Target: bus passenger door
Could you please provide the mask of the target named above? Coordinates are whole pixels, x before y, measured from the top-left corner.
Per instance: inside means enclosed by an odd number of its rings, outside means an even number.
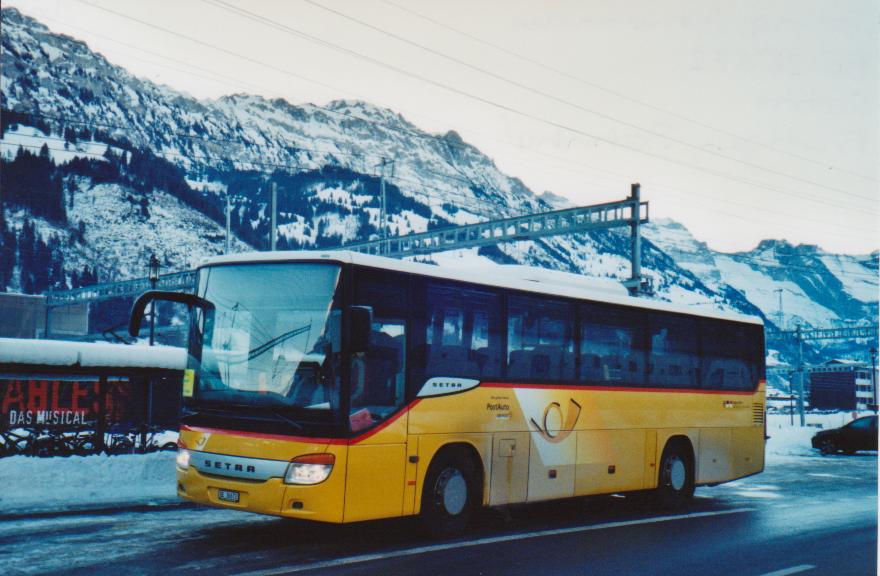
[[[404,510],[404,495],[407,454],[407,413],[403,413],[405,401],[405,322],[401,319],[374,317],[368,351],[352,358],[351,382],[350,425],[356,437],[348,451],[345,507],[344,518],[345,522],[400,516]],[[369,432],[377,427],[381,428],[374,435]],[[362,430],[363,440],[356,439]]]

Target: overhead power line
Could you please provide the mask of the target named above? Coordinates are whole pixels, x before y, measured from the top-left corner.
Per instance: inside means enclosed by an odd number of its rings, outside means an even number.
[[[152,65],[200,77],[229,86],[246,86],[270,94],[275,90],[248,82],[147,49],[142,46],[131,44],[41,13],[40,17],[132,49],[161,58],[204,73],[202,74],[161,63],[151,62]],[[329,114],[351,119],[366,121],[425,140],[434,140],[437,144],[453,149],[457,148],[471,150],[471,145],[441,138],[435,135],[413,130],[400,123],[392,124],[376,118],[367,118],[342,110],[316,106],[314,107]],[[579,166],[593,172],[600,172],[623,178],[628,181],[630,176],[588,164],[582,161],[563,157],[525,146],[515,141],[499,138],[497,134],[492,134],[471,130],[489,139],[513,146],[534,155],[557,161],[572,168],[562,168],[583,177],[585,172],[574,169]],[[804,217],[798,214],[786,213],[765,208],[763,212],[799,219],[852,230],[863,230],[865,229]],[[696,196],[694,192],[684,190],[660,183],[665,189],[685,195]],[[726,198],[716,198],[712,201],[753,208],[753,206],[731,201]],[[197,135],[173,133],[182,137],[193,138],[202,138]],[[742,219],[740,216],[709,209],[716,213]],[[454,180],[452,176],[434,172],[444,178]],[[542,163],[542,171],[548,171],[548,167]],[[460,179],[465,183],[471,183],[470,180]],[[294,140],[285,140],[297,144]]]
[[[441,82],[334,43],[322,39],[241,8],[229,4],[220,0],[201,0],[204,2],[221,8],[251,20],[282,31],[302,39],[333,49],[395,72],[421,81],[428,84],[519,116],[553,127],[643,155],[733,181],[826,205],[833,205],[826,201],[812,196],[804,196],[760,182],[754,182],[696,164],[682,161],[666,156],[644,150],[622,143],[516,108]],[[820,187],[825,186],[810,181],[810,183]],[[865,209],[851,208],[863,213]],[[87,0],[78,0],[91,5]],[[101,7],[101,10],[114,11]]]
[[[579,76],[500,45],[430,17],[411,8],[390,0],[380,0],[388,5],[426,21],[518,59],[618,98],[692,124],[786,156],[814,164],[823,168],[844,173],[872,182],[879,181],[876,177],[868,176],[860,173],[775,147],[736,133],[661,107],[591,81]]]
[[[386,63],[382,61],[318,38],[236,7],[217,5],[259,23],[277,28],[293,35],[368,61],[376,65],[423,81],[427,83],[497,108],[571,133],[619,147],[644,155],[677,164],[732,181],[833,207],[849,210],[864,214],[864,209],[836,205],[815,197],[801,195],[757,182],[753,182],[696,165],[680,161],[615,142],[573,127],[569,126],[508,106],[493,101],[441,83]],[[87,0],[77,0],[89,6],[193,42],[197,44],[218,50],[223,53],[241,58],[246,61],[326,87],[330,86],[295,73],[202,41],[93,3]]]
[[[464,205],[476,205],[492,214],[499,215],[499,206],[477,197],[463,194],[452,189],[442,188],[419,181],[397,176],[389,180],[411,184],[410,194],[427,198],[429,207],[433,205],[429,200],[436,199],[442,203],[457,200]],[[303,169],[301,165],[294,166],[276,162],[244,160],[236,160],[226,157],[207,154],[184,154],[167,151],[161,152],[151,151],[155,154],[168,158],[222,162],[236,163],[244,169],[257,169],[268,168],[293,172]],[[66,122],[93,128],[116,130],[128,133],[140,134],[140,130],[115,124],[88,122],[71,118],[29,111],[28,114],[62,123]],[[231,139],[218,139],[184,133],[173,133],[185,138],[192,138],[207,142],[223,144],[238,144],[254,146],[254,142]],[[718,214],[748,222],[754,221],[756,216],[744,217],[712,207],[706,209]],[[856,230],[873,231],[850,226],[801,217],[804,220],[811,220],[821,224],[838,227],[851,231]],[[832,233],[833,235],[857,238],[862,238],[864,234],[846,233]],[[44,140],[66,142],[64,138],[49,136],[39,136]],[[304,150],[332,154],[333,152],[297,147],[296,150]],[[421,168],[419,169],[442,178],[447,175]],[[88,154],[74,150],[77,154],[101,157],[100,154]],[[746,204],[728,201],[726,203],[744,206]],[[39,149],[39,146],[23,145],[27,148]],[[439,194],[429,194],[425,189],[433,190]],[[69,150],[51,149],[58,152],[72,152]],[[340,155],[357,156],[353,153],[341,153]],[[450,181],[461,181],[454,177],[450,177]],[[770,224],[777,221],[764,219]]]
[[[613,116],[609,114],[584,106],[578,103],[497,73],[414,41],[335,9],[326,6],[314,0],[303,0],[304,2],[391,38],[452,62],[547,99],[594,115],[603,119],[691,149],[796,181],[819,187],[857,198],[874,201],[875,198],[863,196],[852,192],[806,179],[704,147]],[[226,5],[222,0],[203,0]]]
[[[453,190],[440,188],[421,182],[397,176],[391,180],[401,182],[407,182],[414,185],[413,194],[430,198],[439,199],[443,202],[455,199],[469,203],[481,203],[493,213],[497,214],[498,206],[472,196],[465,195]],[[153,152],[166,157],[237,163],[255,170],[264,167],[293,171],[301,169],[301,165],[296,167],[286,164],[268,162],[237,160],[222,156]],[[24,113],[60,123],[68,123],[101,129],[114,130],[126,133],[141,134],[140,130],[133,127],[127,127],[106,122],[85,121],[74,118],[47,114],[37,111],[25,110]],[[172,131],[166,132],[180,137],[220,144],[238,144],[252,147],[257,146],[254,142],[238,139],[224,139]],[[771,210],[765,212],[812,221],[845,229],[849,231],[858,230],[874,232],[870,230],[818,220]],[[359,154],[340,151],[330,151],[301,147],[294,140],[279,138],[294,144],[291,149],[300,151],[304,150],[324,154],[350,156],[355,157]],[[756,216],[744,217],[712,207],[706,209],[712,212],[748,222],[755,220]],[[451,181],[460,181],[469,185],[473,182],[419,167],[419,169]],[[719,202],[741,206],[750,207],[746,204],[723,199],[715,199],[712,203]],[[862,234],[832,233],[838,236],[862,238]],[[41,135],[42,139],[63,142],[63,138]],[[432,195],[421,190],[426,188],[439,192],[443,195]],[[662,189],[689,195],[685,192],[664,186]],[[780,226],[776,220],[763,220]],[[622,177],[626,175],[616,174]]]

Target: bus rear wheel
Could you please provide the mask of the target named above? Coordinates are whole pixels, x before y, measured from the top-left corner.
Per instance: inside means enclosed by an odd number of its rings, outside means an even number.
[[[664,450],[660,464],[657,493],[658,500],[661,506],[668,509],[678,509],[685,505],[692,497],[695,489],[693,460],[690,452],[682,442],[670,442]]]
[[[421,520],[426,531],[432,538],[447,538],[461,533],[465,528],[475,508],[476,494],[476,469],[472,460],[463,450],[444,450],[434,458],[428,470],[423,488],[421,511]]]

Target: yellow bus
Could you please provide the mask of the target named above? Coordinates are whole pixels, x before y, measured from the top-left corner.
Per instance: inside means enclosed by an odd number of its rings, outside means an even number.
[[[263,253],[217,257],[198,268],[198,294],[147,292],[134,305],[130,330],[136,334],[145,308],[153,298],[187,303],[193,309],[177,465],[177,495],[192,502],[258,513],[336,523],[419,515],[432,535],[452,535],[462,530],[476,508],[588,495],[653,490],[665,506],[678,506],[691,497],[696,486],[713,485],[761,472],[764,465],[764,337],[761,319],[631,297],[618,285],[616,290],[571,274],[497,265],[480,270],[458,270],[344,251]]]

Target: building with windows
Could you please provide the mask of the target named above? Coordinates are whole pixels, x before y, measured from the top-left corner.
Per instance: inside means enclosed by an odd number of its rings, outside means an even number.
[[[871,366],[867,363],[848,360],[842,360],[834,359],[810,369],[810,406],[815,409],[867,410],[874,402],[873,383],[877,380],[871,378]]]

